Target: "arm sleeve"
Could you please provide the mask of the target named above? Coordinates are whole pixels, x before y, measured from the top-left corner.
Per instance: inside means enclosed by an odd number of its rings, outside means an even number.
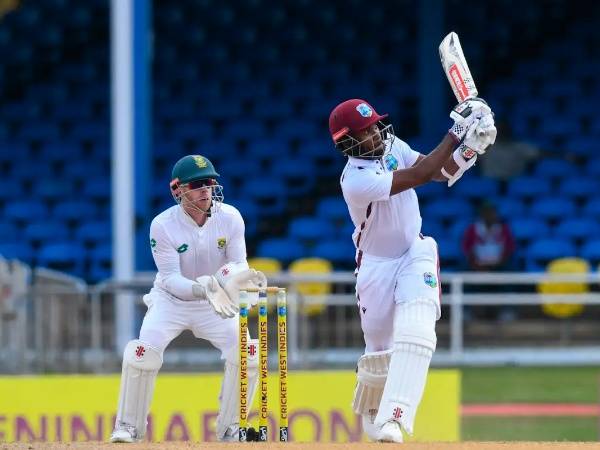
[[[192,287],[195,283],[194,281],[186,278],[181,274],[180,267],[179,255],[176,249],[164,227],[156,222],[152,222],[150,229],[150,233],[152,252],[153,257],[161,278],[164,288],[174,296],[184,300],[195,300],[196,298],[193,294]]]
[[[227,246],[226,255],[229,262],[245,262],[247,257],[245,238],[245,226],[244,221],[238,210],[232,217],[232,230],[230,242]]]
[[[371,170],[356,168],[356,171],[349,176],[345,177],[342,183],[342,188],[344,195],[348,202],[359,206],[366,207],[370,202],[385,201],[389,199],[393,176],[392,172],[387,172],[377,173]]]

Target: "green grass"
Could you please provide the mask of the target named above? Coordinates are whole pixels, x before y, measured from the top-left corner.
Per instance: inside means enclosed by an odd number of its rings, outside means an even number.
[[[597,418],[579,417],[572,418],[562,417],[542,417],[544,418],[530,417],[500,418],[486,417],[467,417],[462,420],[462,441],[597,441],[599,437],[599,424]]]
[[[462,370],[462,403],[469,403],[542,402],[588,403],[599,402],[598,389],[600,382],[600,368],[594,367],[575,367],[571,368],[555,367],[532,368],[516,367],[500,367],[498,368],[467,368]]]
[[[500,367],[496,368],[467,368],[462,370],[462,403],[555,403],[599,403],[600,368],[591,367],[574,367],[570,368],[554,367],[533,368],[511,367]],[[483,441],[498,440],[513,441],[517,440],[532,441],[595,441],[600,439],[600,417],[463,417],[462,422],[462,440]]]

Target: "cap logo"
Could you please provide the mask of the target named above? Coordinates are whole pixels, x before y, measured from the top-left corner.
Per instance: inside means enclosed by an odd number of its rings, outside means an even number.
[[[360,103],[360,104],[356,106],[356,110],[358,111],[361,116],[367,118],[372,116],[373,112],[372,108],[368,105],[365,103]]]
[[[197,167],[202,169],[207,167],[207,163],[206,159],[201,156],[194,156],[193,158]]]

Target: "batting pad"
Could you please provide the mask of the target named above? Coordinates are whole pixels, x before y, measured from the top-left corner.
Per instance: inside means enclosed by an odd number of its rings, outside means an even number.
[[[377,352],[367,353],[360,357],[357,364],[357,383],[354,394],[353,407],[354,412],[361,415],[375,415],[378,411],[388,373],[392,350],[386,350]]]
[[[157,374],[162,364],[162,357],[156,349],[139,340],[131,340],[124,349],[121,383],[116,422],[116,426],[120,423],[135,426],[138,439],[142,439],[145,435],[147,423],[147,417],[152,399]]]
[[[239,423],[239,408],[240,396],[239,373],[240,369],[239,364],[233,363],[226,359],[223,379],[219,398],[220,402],[220,410],[216,422],[216,435],[220,441],[224,436],[226,431],[231,425]],[[252,405],[258,382],[258,351],[248,352],[247,362],[248,386],[247,400],[249,411]],[[248,347],[259,348],[258,339],[248,339]]]
[[[397,304],[395,311],[394,324],[394,350],[390,360],[389,373],[385,386],[379,410],[375,422],[379,427],[389,420],[395,420],[399,422],[407,433],[412,434],[417,408],[422,398],[429,366],[436,344],[435,324],[437,315],[437,307],[433,301],[424,299],[416,300]]]

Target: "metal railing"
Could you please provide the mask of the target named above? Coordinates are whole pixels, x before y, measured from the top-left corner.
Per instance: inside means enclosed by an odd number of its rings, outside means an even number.
[[[595,332],[600,324],[600,293],[596,292],[600,283],[600,275],[562,275],[507,273],[448,273],[441,276],[444,293],[442,301],[443,316],[438,325],[438,347],[432,364],[440,366],[471,364],[600,364],[600,334]],[[141,298],[152,286],[154,274],[142,274],[127,282],[107,281],[90,287],[78,279],[56,272],[36,269],[18,297],[1,303],[0,338],[0,373],[78,372],[110,372],[119,370],[122,350],[116,348],[114,336],[116,327],[114,301],[119,294],[130,294],[138,308],[137,333],[145,310]],[[282,273],[269,277],[269,282],[288,289],[289,362],[291,368],[330,367],[352,367],[364,348],[354,292],[355,276],[350,272],[335,272],[322,275],[302,275]],[[165,368],[176,370],[204,370],[220,367],[219,354],[209,345],[188,335],[175,340],[165,353]],[[499,323],[496,319],[481,320],[465,319],[465,308],[488,306],[513,305],[519,308],[534,308],[535,312],[521,315],[509,323]],[[579,303],[587,306],[581,317],[560,320],[545,317],[538,308],[545,303]],[[585,283],[591,287],[588,293],[562,295],[536,293],[536,286],[544,282]],[[305,295],[297,286],[310,282],[325,283],[330,286],[330,292],[322,295]],[[476,286],[483,286],[492,292],[477,291]],[[5,285],[10,278],[3,277],[1,281]]]

